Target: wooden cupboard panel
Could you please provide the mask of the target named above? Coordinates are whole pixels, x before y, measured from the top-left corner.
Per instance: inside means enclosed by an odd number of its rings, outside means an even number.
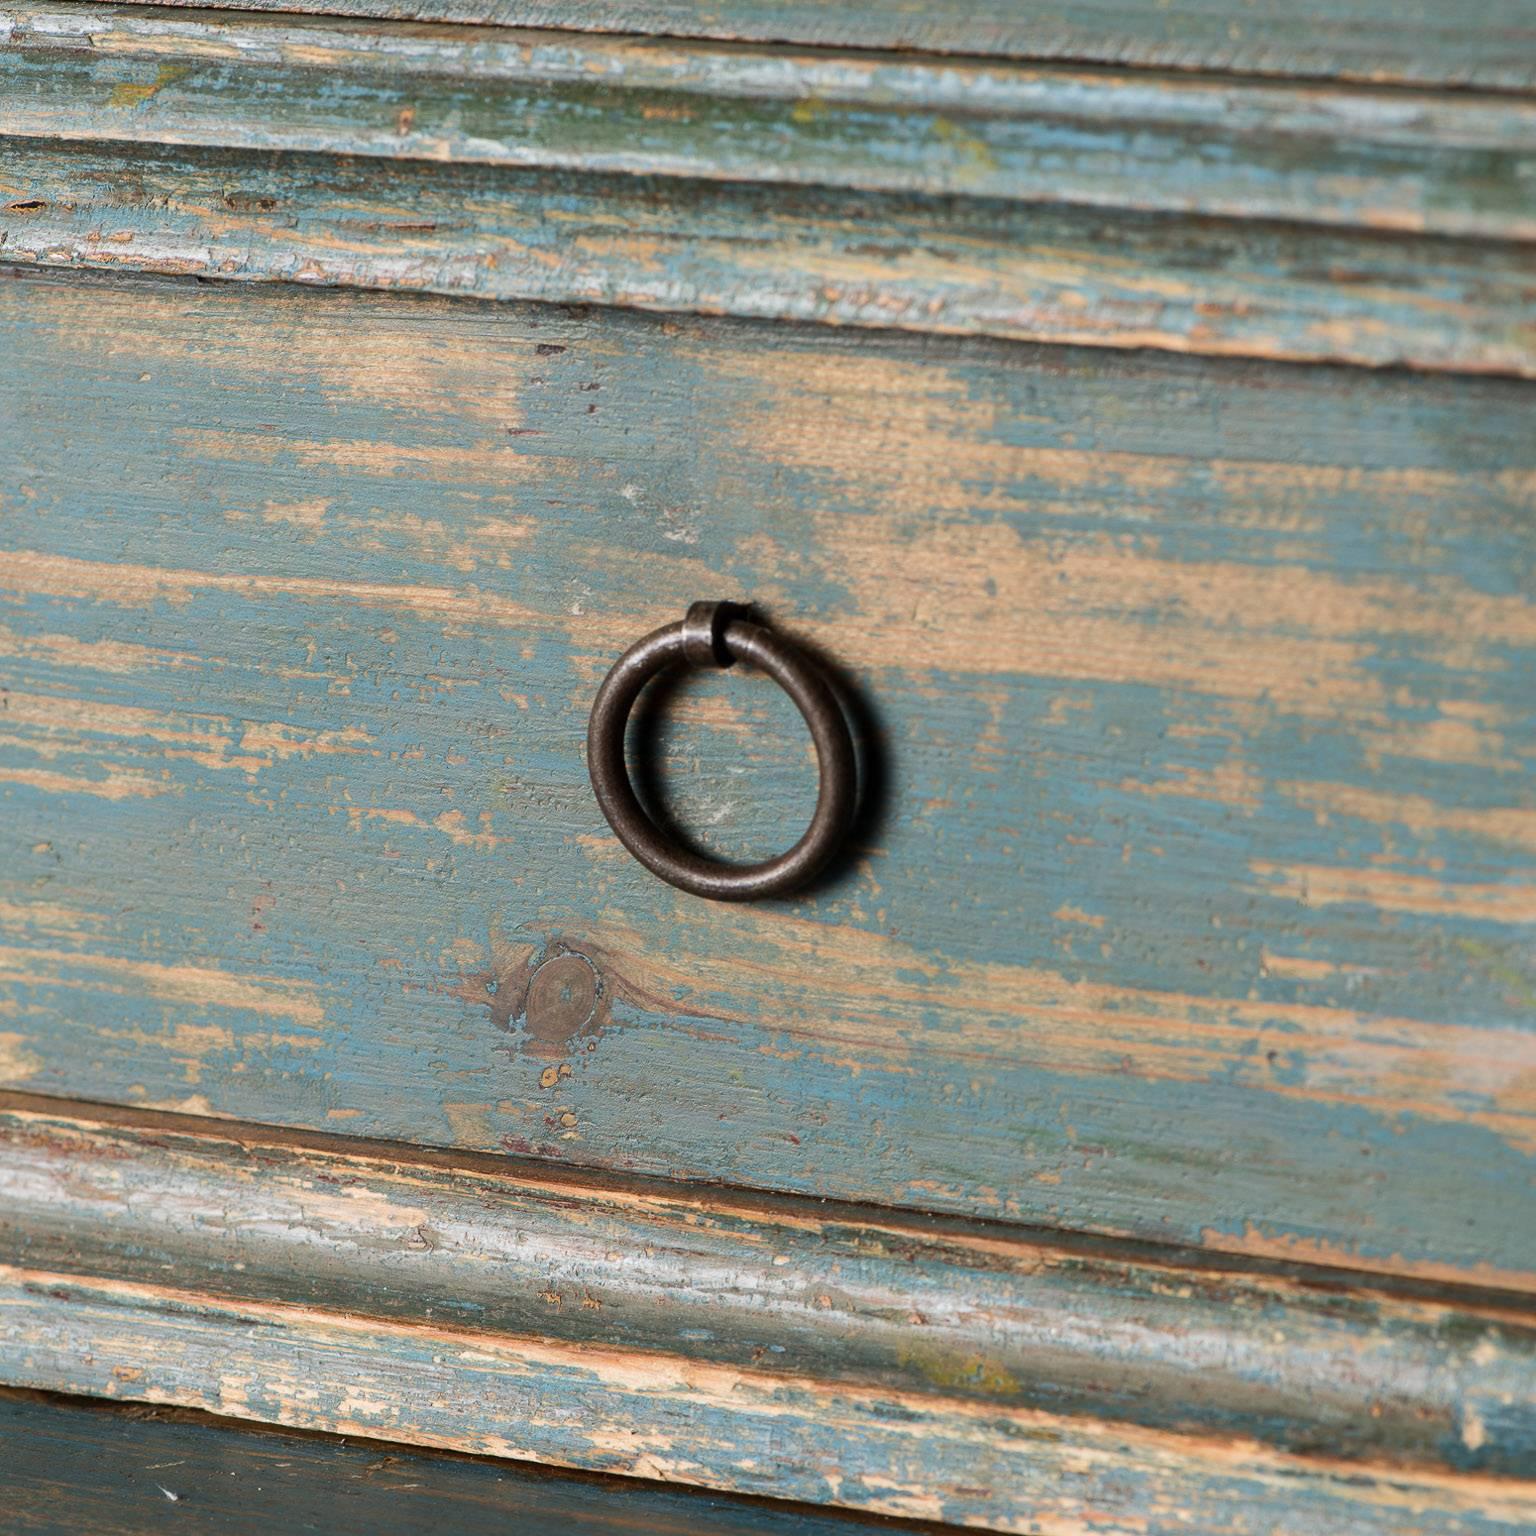
[[[28,1089],[1268,1253],[1525,1287],[1532,1274],[1530,932],[1536,920],[1532,561],[1536,451],[1527,392],[1515,384],[370,296],[16,277],[0,286],[5,483],[2,491],[4,1078]],[[647,876],[607,835],[584,779],[583,723],[596,681],[626,642],[702,595],[744,596],[844,665],[876,741],[881,790],[850,865],[796,903],[728,910],[681,897]],[[809,804],[810,772],[787,703],[734,677],[686,691],[655,737],[684,814],[726,852],[773,845]],[[600,989],[590,1020],[526,1009],[532,969],[553,961]]]

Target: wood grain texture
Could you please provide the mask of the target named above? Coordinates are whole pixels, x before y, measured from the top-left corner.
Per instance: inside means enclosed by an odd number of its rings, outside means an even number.
[[[1489,0],[1453,13],[1419,1],[1347,0],[1266,7],[1235,0],[1153,7],[1135,0],[1081,0],[1069,7],[1049,0],[890,0],[840,7],[813,0],[717,0],[705,7],[688,0],[328,0],[239,0],[238,9],[324,12],[359,17],[526,25],[874,48],[893,48],[1259,73],[1526,89],[1536,85],[1536,17],[1529,0]],[[226,9],[236,0],[211,0]]]
[[[1507,240],[1536,237],[1536,103],[1512,97],[1266,83],[1181,75],[1034,68],[900,56],[804,52],[522,30],[409,26],[11,0],[0,8],[0,120],[11,137],[279,151],[928,194],[1335,225]]]
[[[8,261],[64,269],[107,269],[626,307],[1210,354],[1536,376],[1536,247],[973,200],[328,157],[20,141],[10,140],[0,172],[0,251]]]
[[[1208,353],[1536,375],[1535,106],[1516,98],[1207,79],[460,27],[427,27],[14,0],[0,11],[0,128],[8,137],[0,185],[0,244],[9,260],[575,302]]]
[[[284,1303],[240,1301],[153,1285],[0,1266],[0,1342],[12,1382],[138,1402],[172,1402],[238,1418],[745,1492],[760,1492],[874,1512],[1042,1536],[1093,1530],[1106,1536],[1172,1536],[1195,1529],[1217,1536],[1294,1532],[1325,1536],[1516,1533],[1530,1528],[1536,1504],[1528,1481],[1374,1466],[1278,1452],[1249,1442],[1162,1433],[1105,1421],[716,1367],[612,1347],[573,1350],[541,1340],[488,1334],[458,1325],[413,1326]]]
[[[1419,1287],[1394,1292],[1360,1275],[1270,1264],[1252,1272],[1185,1253],[785,1199],[646,1183],[574,1181],[542,1166],[456,1154],[409,1162],[409,1149],[177,1117],[58,1108],[13,1097],[0,1116],[0,1259],[33,1268],[179,1287],[231,1301],[297,1302],[338,1312],[537,1339],[579,1350],[623,1347],[689,1362],[1010,1408],[1022,1407],[1247,1441],[1340,1461],[1531,1475],[1536,1468],[1536,1315],[1505,1294],[1438,1296]]]
[[[1192,360],[289,290],[17,278],[0,285],[4,486],[0,1040],[6,1082],[31,1090],[959,1212],[1521,1288],[1533,1281],[1532,1084],[1536,451],[1528,392],[1513,383],[1196,363]],[[648,876],[608,837],[585,780],[582,734],[594,686],[622,646],[700,595],[743,596],[843,667],[874,749],[878,792],[850,864],[796,902],[727,910],[681,897]],[[808,812],[812,780],[788,701],[735,675],[687,686],[645,727],[680,816],[726,856],[777,845]]]
[[[179,1529],[217,1536],[435,1536],[448,1529],[462,1536],[635,1536],[854,1536],[934,1531],[927,1523],[885,1521],[602,1476],[557,1474],[526,1464],[498,1463],[380,1443],[240,1425],[190,1411],[0,1391],[0,1444],[4,1445],[5,1522],[10,1536],[160,1536]]]

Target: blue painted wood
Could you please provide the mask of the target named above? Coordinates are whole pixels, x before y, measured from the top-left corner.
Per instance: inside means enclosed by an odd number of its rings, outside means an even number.
[[[68,0],[15,0],[0,32],[0,122],[8,138],[0,242],[15,262],[430,291],[1128,347],[1536,375],[1536,227],[1527,190],[1536,161],[1536,106],[1520,97],[1019,65],[938,57],[755,48],[699,42],[90,5]]]
[[[1403,81],[1527,90],[1536,82],[1536,23],[1529,0],[1485,0],[1469,12],[1452,15],[1421,3],[1351,0],[1262,8],[1230,0],[1198,5],[1149,6],[1137,0],[979,0],[881,0],[843,8],[812,0],[718,0],[706,7],[684,0],[332,0],[210,0],[213,6],[471,23],[487,22],[598,30],[937,51],[1296,76],[1346,77],[1375,82]]]
[[[1008,1414],[1022,1410],[1170,1432],[1198,1457],[1211,1442],[1328,1458],[1368,1477],[1373,1466],[1526,1478],[1536,1469],[1536,1315],[1510,1297],[1326,1270],[808,1200],[564,1171],[536,1161],[419,1148],[7,1094],[0,1102],[0,1256],[33,1271],[100,1277],[238,1304],[290,1303],[421,1327],[470,1329],[497,1342],[534,1337],[571,1359],[612,1349],[747,1373],[763,1386],[813,1380],[828,1389],[892,1392],[932,1409],[982,1462],[1008,1437]],[[0,1347],[0,1378],[23,1368],[26,1338]],[[1005,1492],[994,1488],[991,1514],[1007,1509]]]
[[[777,1502],[753,1501],[636,1481],[554,1474],[520,1466],[414,1451],[395,1445],[254,1429],[186,1411],[130,1409],[97,1401],[0,1392],[0,1439],[6,1447],[6,1521],[14,1536],[72,1536],[85,1529],[103,1536],[144,1536],[183,1524],[223,1536],[267,1536],[272,1531],[339,1536],[427,1536],[448,1527],[467,1536],[516,1530],[523,1536],[589,1536],[640,1529],[666,1536],[851,1536],[890,1526]],[[931,1526],[912,1524],[914,1536]]]
[[[288,281],[555,303],[593,302],[630,308],[1210,354],[1536,375],[1536,329],[1530,322],[1536,246],[1467,242],[1090,210],[852,194],[844,191],[514,171],[470,166],[21,140],[9,147],[0,229],[8,259],[47,268],[139,271],[253,282]]]
[[[1536,177],[1536,103],[1512,96],[1261,82],[1187,74],[1030,67],[905,55],[813,52],[512,30],[410,27],[87,4],[77,0],[9,0],[10,29],[0,49],[0,93],[9,137],[369,157],[373,158],[968,197],[1507,240],[1536,239],[1530,184]]]
[[[971,1213],[1521,1287],[1531,1278],[1533,699],[1533,442],[1527,393],[1517,385],[409,300],[16,278],[0,287],[4,347],[3,664],[4,1078],[28,1089]],[[846,667],[880,743],[883,788],[852,865],[804,900],[758,910],[702,906],[655,883],[605,835],[581,766],[584,715],[599,676],[625,643],[699,595],[746,596]],[[777,844],[811,793],[802,739],[774,690],[732,677],[688,693],[658,739],[682,814],[721,850]],[[600,990],[590,1021],[554,1005],[585,977]]]
[[[81,1393],[140,1403],[160,1401],[293,1427],[400,1441],[852,1506],[876,1513],[1005,1531],[1068,1529],[1088,1512],[1104,1536],[1176,1536],[1193,1528],[1225,1536],[1296,1532],[1309,1536],[1514,1536],[1532,1525],[1530,1482],[1282,1453],[1250,1442],[1161,1433],[1089,1416],[1006,1410],[805,1377],[785,1379],[620,1349],[560,1350],[535,1339],[493,1336],[453,1324],[410,1327],[308,1307],[178,1293],[174,1288],[0,1267],[0,1300],[18,1383],[54,1382]]]

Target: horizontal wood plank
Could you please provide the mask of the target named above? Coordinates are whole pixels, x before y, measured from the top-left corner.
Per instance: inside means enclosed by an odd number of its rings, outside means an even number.
[[[1506,96],[1372,90],[845,53],[813,53],[535,31],[410,27],[28,0],[10,0],[0,11],[0,118],[9,137],[309,153],[928,194],[1505,239],[1536,238],[1536,103]]]
[[[1513,384],[1174,359],[363,295],[25,277],[0,283],[4,488],[0,1029],[5,1081],[32,1090],[983,1215],[1394,1272],[1533,1285],[1532,1093],[1536,449],[1526,390]],[[679,896],[643,872],[608,836],[586,784],[582,738],[593,689],[622,646],[701,595],[745,596],[843,667],[871,747],[875,791],[851,861],[799,901],[726,909]],[[725,856],[777,846],[808,813],[812,779],[788,701],[733,674],[688,685],[645,728],[680,815]]]
[[[0,1381],[134,1402],[165,1402],[274,1423],[1020,1531],[1068,1531],[1088,1517],[1109,1533],[1180,1531],[1514,1531],[1532,1516],[1533,1318],[1496,1297],[1393,1296],[1352,1276],[1270,1265],[1263,1273],[1211,1268],[1192,1255],[1129,1250],[778,1199],[565,1179],[487,1158],[402,1160],[402,1149],[166,1117],[136,1118],[10,1100],[0,1127]]]
[[[541,1340],[579,1351],[619,1347],[706,1365],[1008,1408],[1022,1407],[1244,1441],[1345,1461],[1529,1476],[1536,1472],[1536,1316],[1517,1297],[1386,1289],[1366,1275],[1270,1264],[1251,1271],[1189,1253],[687,1186],[574,1180],[537,1164],[458,1155],[411,1161],[408,1149],[177,1117],[110,1112],[12,1096],[0,1110],[0,1256],[31,1268],[174,1286],[230,1301],[297,1302],[337,1312]]]
[[[253,1427],[189,1411],[13,1391],[0,1392],[0,1440],[5,1452],[5,1522],[10,1536],[159,1536],[178,1525],[224,1536],[325,1532],[333,1536],[423,1536],[448,1529],[460,1536],[572,1536],[629,1536],[638,1531],[669,1536],[889,1536],[937,1529],[924,1523],[861,1519],[834,1511],[814,1511],[776,1501],[751,1501],[629,1479],[555,1474],[534,1466],[426,1452],[401,1445]]]
[[[627,306],[1208,353],[1536,375],[1535,104],[1512,97],[1212,79],[478,28],[426,27],[18,0],[0,11],[0,245],[10,260]]]
[[[110,270],[609,306],[1218,355],[1536,376],[1536,247],[994,202],[357,159],[111,145],[64,145],[25,139],[10,141],[0,172],[0,252],[7,261],[68,270]]]
[[[1227,0],[1198,5],[1150,6],[1135,0],[1083,0],[1068,7],[1055,0],[877,0],[857,6],[833,6],[818,0],[717,0],[705,8],[689,0],[335,0],[210,0],[216,6],[454,22],[514,24],[877,48],[919,49],[1027,58],[1061,58],[1104,63],[1493,87],[1523,90],[1536,85],[1536,20],[1529,0],[1492,0],[1455,12],[1383,0],[1344,0],[1263,7]]]
[[[15,1381],[132,1402],[171,1402],[239,1418],[738,1491],[749,1491],[1008,1532],[1067,1536],[1086,1520],[1103,1536],[1179,1536],[1193,1528],[1219,1536],[1306,1531],[1311,1536],[1502,1536],[1528,1530],[1536,1511],[1528,1482],[1361,1466],[1275,1452],[1253,1444],[1159,1433],[1108,1422],[703,1366],[608,1347],[574,1353],[538,1340],[497,1337],[454,1325],[426,1328],[272,1302],[231,1301],[170,1288],[0,1266],[0,1337]]]

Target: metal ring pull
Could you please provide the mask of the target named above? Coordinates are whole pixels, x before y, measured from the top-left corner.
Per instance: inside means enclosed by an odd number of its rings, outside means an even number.
[[[842,709],[821,669],[782,636],[744,618],[732,603],[698,602],[690,606],[684,619],[648,634],[622,655],[598,690],[589,721],[587,747],[589,774],[599,806],[617,837],[635,858],[661,879],[691,894],[718,900],[744,900],[784,894],[804,884],[825,866],[849,830],[857,801],[854,747]],[[792,848],[770,860],[747,866],[724,865],[678,846],[652,820],[636,798],[625,761],[625,728],[633,706],[647,683],[665,668],[680,663],[727,668],[739,659],[759,667],[775,680],[793,700],[810,729],[818,759],[820,780],[817,804],[809,826]]]

